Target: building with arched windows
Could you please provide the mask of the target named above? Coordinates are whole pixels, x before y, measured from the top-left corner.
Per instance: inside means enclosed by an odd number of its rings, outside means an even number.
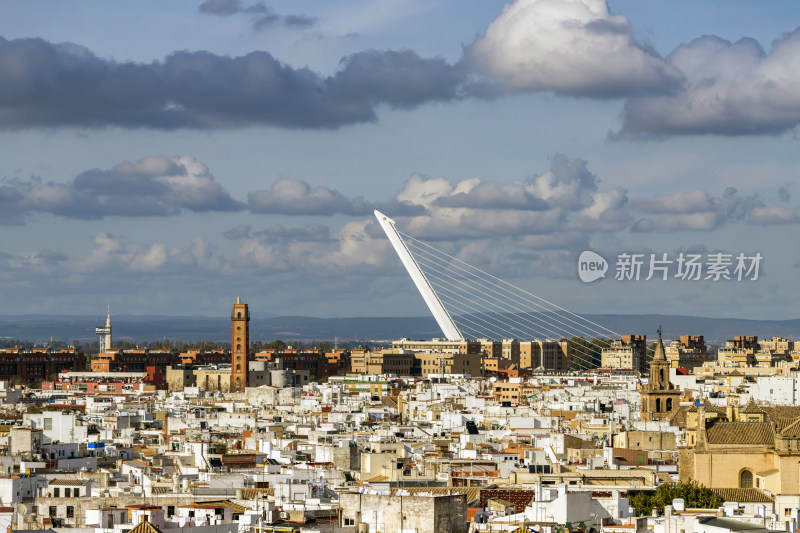
[[[797,415],[797,409],[792,407],[761,407],[751,400],[747,405],[720,412],[710,407],[708,415],[717,415],[718,421],[711,416],[707,417],[705,401],[699,400],[696,412],[695,428],[687,427],[689,446],[679,449],[679,476],[682,481],[692,479],[712,489],[741,489],[774,495],[776,511],[782,515],[788,509],[796,508],[800,496],[800,419]]]
[[[243,392],[247,384],[249,353],[249,324],[250,318],[248,305],[241,302],[241,298],[237,298],[237,302],[234,304],[231,317],[232,325],[231,360],[230,383],[230,391],[235,392]]]

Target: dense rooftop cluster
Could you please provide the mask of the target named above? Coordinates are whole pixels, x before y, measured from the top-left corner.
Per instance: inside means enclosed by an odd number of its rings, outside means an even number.
[[[89,359],[74,351],[5,350],[2,369],[17,373],[30,368],[25,380],[3,380],[0,434],[0,526],[30,530],[76,528],[97,533],[153,533],[182,527],[182,533],[296,531],[362,532],[628,531],[764,531],[797,528],[800,504],[797,462],[800,458],[800,407],[795,406],[800,384],[794,342],[738,337],[719,349],[715,360],[699,335],[648,345],[642,335],[629,335],[603,344],[597,368],[571,372],[571,340],[397,340],[390,348],[371,350],[297,350],[289,347],[252,353],[244,346],[237,354],[248,366],[235,381],[237,350],[176,353],[156,350],[108,350]],[[248,329],[233,316],[232,346]]]

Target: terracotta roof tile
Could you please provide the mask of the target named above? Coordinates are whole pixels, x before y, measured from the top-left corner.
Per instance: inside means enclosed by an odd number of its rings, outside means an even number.
[[[788,418],[781,418],[776,420],[772,420],[776,426],[776,431],[781,432],[796,422],[796,419]]]
[[[683,406],[679,406],[668,416],[668,420],[674,425],[681,427],[685,427],[687,420],[687,409]]]
[[[755,488],[712,488],[711,490],[721,496],[725,501],[743,503],[769,503],[774,502],[774,498],[768,495],[759,489]]]
[[[763,413],[763,412],[756,403],[752,397],[751,397],[745,406],[741,410],[740,412],[745,413]]]
[[[238,502],[243,500],[236,501],[228,499],[228,500],[205,501],[201,503],[204,505],[209,505],[227,507],[231,507],[234,515],[244,514],[245,510],[252,508],[247,507]]]
[[[765,412],[768,419],[775,421],[782,418],[789,419],[795,419],[800,417],[800,406],[795,406],[786,405],[782,406],[762,406],[760,409]]]
[[[161,533],[161,531],[147,520],[143,520],[129,531],[129,533]]]
[[[74,478],[56,478],[49,481],[48,485],[65,486],[84,486],[91,482],[88,480]]]
[[[781,436],[792,438],[796,438],[800,437],[800,417],[791,423],[785,426],[780,432]]]
[[[243,494],[243,499],[254,499],[263,497],[268,496],[274,496],[274,488],[246,488],[242,490]]]
[[[775,437],[774,424],[771,422],[719,422],[712,425],[707,431],[707,443],[712,444],[751,445],[764,445],[769,446],[774,445],[774,435]]]

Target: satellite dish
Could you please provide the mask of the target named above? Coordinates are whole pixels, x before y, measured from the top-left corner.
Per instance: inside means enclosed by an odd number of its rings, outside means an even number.
[[[17,513],[20,515],[25,515],[28,513],[28,509],[26,505],[22,503],[21,503],[17,505]]]

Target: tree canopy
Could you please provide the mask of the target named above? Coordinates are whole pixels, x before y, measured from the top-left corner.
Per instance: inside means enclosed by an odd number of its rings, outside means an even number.
[[[686,508],[695,508],[712,509],[721,506],[724,500],[717,493],[694,480],[662,484],[654,491],[630,491],[629,496],[629,505],[635,508],[638,516],[649,515],[655,508],[659,515],[663,515],[665,506],[670,505],[674,499],[683,499]]]
[[[589,340],[582,337],[571,337],[573,338],[561,340],[568,340],[572,354],[570,370],[577,371],[585,370],[588,368],[595,368],[601,366],[601,357],[602,349],[610,347],[610,339],[599,337]]]

